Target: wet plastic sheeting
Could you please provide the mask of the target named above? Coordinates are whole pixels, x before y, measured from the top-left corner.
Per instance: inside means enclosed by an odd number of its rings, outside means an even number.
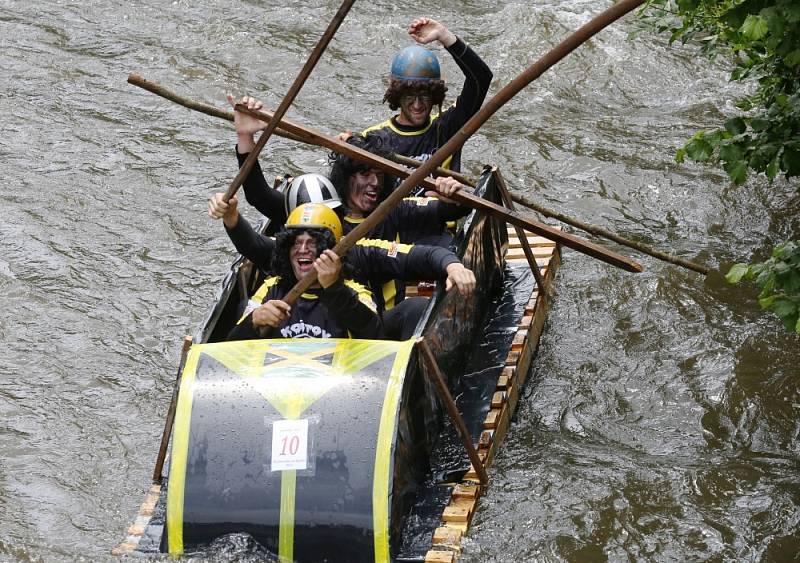
[[[508,266],[505,273],[503,292],[492,302],[485,327],[476,344],[476,352],[471,356],[464,373],[455,383],[451,391],[474,443],[478,443],[486,416],[490,409],[498,378],[505,365],[505,360],[511,348],[516,331],[529,297],[535,286],[533,275],[526,266]],[[463,475],[471,466],[461,441],[449,418],[431,455],[431,468],[441,481],[450,481]]]
[[[466,362],[474,351],[475,338],[481,331],[491,298],[501,281],[503,256],[502,247],[507,241],[506,223],[473,211],[456,236],[459,256],[463,264],[472,270],[475,276],[477,289],[471,299],[464,299],[455,292],[437,294],[437,301],[431,313],[423,333],[442,370],[448,376],[450,387],[464,371]],[[494,203],[500,201],[491,172],[486,172],[480,179],[474,193]]]
[[[473,212],[456,238],[462,262],[474,271],[479,289],[473,299],[465,300],[452,291],[446,295],[439,294],[424,331],[424,335],[442,371],[446,374],[450,388],[474,441],[478,440],[497,380],[534,283],[532,274],[524,267],[503,268],[503,246],[508,241],[505,222]],[[449,499],[449,486],[442,483],[460,479],[469,467],[465,449],[448,418],[439,410],[434,422],[427,425],[428,441],[432,446],[428,478],[418,486],[414,499],[408,502],[409,513],[401,534],[401,547],[396,560],[422,560],[434,530],[439,525],[442,511]],[[497,203],[499,198],[490,168],[481,178],[475,194]],[[428,397],[437,395],[433,387],[429,385]]]
[[[489,410],[492,397],[495,391],[498,377],[504,366],[519,324],[530,296],[535,287],[535,279],[527,265],[507,265],[504,275],[502,294],[492,303],[484,331],[479,337],[475,353],[471,357],[465,373],[458,381],[453,391],[457,398],[456,402],[474,442],[478,441],[483,427],[483,423]]]
[[[496,386],[498,377],[503,368],[515,334],[529,297],[535,285],[533,275],[526,266],[506,266],[502,290],[490,304],[485,327],[476,340],[474,351],[467,362],[465,374],[459,378],[451,390],[474,443],[478,441]],[[403,529],[401,547],[396,561],[422,561],[431,544],[433,532],[440,522],[442,512],[450,499],[450,485],[443,484],[460,480],[469,468],[470,464],[463,444],[449,418],[445,418],[443,426],[430,456],[430,478],[420,485]]]
[[[168,550],[174,554],[209,544],[216,538],[231,533],[247,533],[268,550],[297,561],[318,561],[323,553],[328,561],[371,561],[388,548],[388,521],[394,439],[400,392],[411,343],[310,339],[246,341],[193,346],[184,372],[174,436],[167,507]]]

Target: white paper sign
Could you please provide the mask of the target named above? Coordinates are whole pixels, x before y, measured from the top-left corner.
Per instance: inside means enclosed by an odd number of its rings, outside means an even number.
[[[307,470],[308,438],[308,419],[300,420],[273,420],[271,471],[298,470]]]

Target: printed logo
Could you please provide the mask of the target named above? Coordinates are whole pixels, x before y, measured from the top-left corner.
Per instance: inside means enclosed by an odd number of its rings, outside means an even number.
[[[307,324],[301,319],[299,322],[292,324],[280,329],[281,335],[286,338],[330,338],[331,334],[317,325]]]

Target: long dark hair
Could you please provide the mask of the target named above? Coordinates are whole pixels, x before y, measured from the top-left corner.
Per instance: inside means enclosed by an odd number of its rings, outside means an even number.
[[[426,94],[431,96],[433,105],[438,106],[441,113],[441,107],[444,101],[447,88],[443,80],[402,80],[390,77],[388,86],[383,98],[383,102],[388,102],[390,109],[394,111],[400,107],[400,100],[403,95],[408,94]]]
[[[329,156],[330,169],[329,178],[339,193],[345,206],[349,198],[349,180],[352,175],[370,170],[372,166],[366,163],[336,152],[331,152]],[[382,139],[376,135],[368,134],[364,136],[357,134],[346,140],[349,144],[391,161],[392,152],[384,147]],[[384,173],[384,179],[379,196],[379,201],[383,200],[396,185],[396,177]]]
[[[292,287],[297,281],[290,260],[290,252],[296,238],[306,232],[314,239],[316,247],[316,257],[319,257],[324,250],[334,248],[336,241],[333,234],[327,229],[313,228],[304,229],[300,228],[283,228],[275,237],[276,247],[272,258],[271,269],[272,274],[280,277],[280,284]],[[349,278],[353,276],[353,271],[345,256],[342,260],[343,264],[342,273],[344,277]]]

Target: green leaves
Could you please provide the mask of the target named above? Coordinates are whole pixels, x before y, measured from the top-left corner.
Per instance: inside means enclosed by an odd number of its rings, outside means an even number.
[[[787,177],[796,176],[800,176],[800,151],[793,148],[787,148],[784,152],[782,158],[782,167],[785,172]]]
[[[734,163],[730,166],[725,168],[729,175],[729,177],[734,184],[739,185],[743,184],[747,177],[747,164],[743,161],[739,161]]]
[[[800,334],[800,244],[795,240],[776,246],[773,250],[771,258],[763,263],[749,264],[735,264],[728,272],[725,277],[728,282],[734,284],[746,280],[754,280],[760,289],[759,300],[761,307],[774,313],[782,320],[787,329],[792,330]]]
[[[714,149],[710,143],[705,139],[705,135],[701,132],[694,136],[692,140],[684,146],[685,154],[690,158],[698,162],[704,162],[708,160],[713,153]]]
[[[765,37],[770,29],[766,20],[760,16],[748,15],[740,29],[744,36],[751,40],[756,41]]]
[[[726,275],[725,278],[728,283],[735,284],[737,283],[747,275],[750,273],[750,265],[742,263],[737,263],[732,267]]]
[[[749,83],[752,87],[748,96],[736,102],[736,107],[747,113],[731,116],[716,130],[696,132],[676,154],[676,161],[683,162],[686,157],[696,162],[720,164],[734,184],[744,184],[750,172],[763,173],[771,181],[783,173],[788,178],[800,176],[800,0],[649,0],[640,15],[640,22],[652,29],[670,34],[670,42],[693,43],[700,48],[700,53],[712,59],[721,54],[731,65],[730,80]],[[776,247],[771,258],[763,263],[734,265],[725,277],[731,284],[751,280],[760,288],[759,301],[762,307],[777,314],[789,329],[800,333],[800,252],[797,242],[788,242]]]
[[[733,135],[738,135],[743,134],[746,130],[746,125],[744,120],[740,116],[735,118],[729,119],[724,124],[725,129]]]
[[[729,117],[719,130],[696,133],[676,154],[676,160],[681,163],[686,157],[700,163],[719,163],[724,169],[733,183],[740,184],[745,182],[750,171],[765,174],[771,181],[783,172],[787,177],[800,176],[800,145],[796,144],[800,136],[800,31],[800,2],[795,0],[650,0],[644,20],[659,23],[657,28],[671,33],[671,41],[680,39],[682,43],[693,41],[701,44],[701,51],[711,57],[719,53],[731,55],[728,60],[732,61],[731,80],[754,82],[756,92],[737,102],[737,107],[751,114]]]

